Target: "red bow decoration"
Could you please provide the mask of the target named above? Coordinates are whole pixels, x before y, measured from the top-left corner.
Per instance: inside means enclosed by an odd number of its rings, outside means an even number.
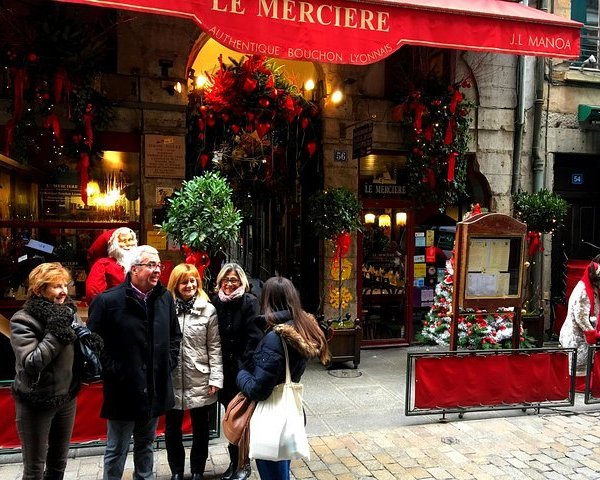
[[[350,248],[351,242],[351,237],[349,233],[344,230],[334,238],[335,247],[336,245],[335,254],[336,258],[342,257],[347,254]]]
[[[183,245],[182,248],[185,255],[185,263],[194,265],[197,269],[200,275],[201,280],[204,276],[204,272],[206,268],[210,265],[210,258],[207,252],[203,251],[195,250],[186,245]]]
[[[528,254],[530,257],[539,251],[539,252],[543,252],[543,247],[541,243],[541,233],[534,231],[529,231],[527,234],[527,241],[529,246],[528,250]]]

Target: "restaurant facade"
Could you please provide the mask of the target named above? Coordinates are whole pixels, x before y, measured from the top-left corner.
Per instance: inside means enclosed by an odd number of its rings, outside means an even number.
[[[589,168],[599,151],[594,124],[578,121],[573,95],[582,95],[581,104],[600,105],[593,81],[598,71],[583,64],[579,18],[571,14],[571,2],[554,1],[555,14],[504,0],[327,2],[266,0],[94,1],[76,0],[69,2],[38,2],[40,11],[61,4],[83,25],[111,25],[106,40],[110,53],[94,77],[95,86],[111,102],[111,119],[105,125],[91,124],[86,105],[100,112],[99,102],[85,101],[80,119],[67,109],[63,93],[56,97],[56,116],[66,138],[93,137],[102,150],[101,156],[80,147],[57,160],[51,154],[60,142],[54,117],[44,120],[55,132],[31,147],[14,130],[15,86],[28,87],[18,79],[19,65],[7,63],[4,78],[4,106],[0,119],[4,132],[4,154],[0,159],[1,260],[4,270],[2,313],[7,317],[23,303],[25,277],[36,262],[52,259],[65,263],[74,273],[73,296],[80,299],[89,267],[85,253],[96,237],[105,230],[127,225],[138,233],[141,242],[156,245],[165,261],[175,264],[182,259],[179,246],[162,236],[156,226],[163,219],[165,199],[196,169],[190,167],[186,92],[193,88],[195,62],[213,41],[239,54],[255,54],[306,63],[317,88],[305,94],[320,107],[319,161],[311,165],[312,173],[283,204],[278,198],[256,200],[253,219],[242,227],[242,240],[230,254],[244,265],[252,276],[263,280],[276,273],[290,276],[299,287],[307,308],[333,319],[339,311],[330,294],[335,285],[332,245],[311,234],[305,204],[310,192],[342,186],[357,194],[362,203],[364,226],[352,237],[343,284],[349,295],[344,311],[363,320],[363,346],[410,345],[433,301],[434,286],[444,277],[453,246],[455,225],[475,202],[495,212],[511,213],[511,192],[554,186],[554,171],[566,179],[569,164]],[[425,175],[415,179],[409,169],[414,147],[415,117],[419,98],[428,98],[431,77],[452,95],[438,109],[465,106],[456,114],[465,119],[463,161],[464,194],[451,201],[415,197],[415,183],[425,183],[438,192],[455,178],[445,157],[441,182]],[[550,300],[550,274],[544,276],[544,299]],[[544,261],[549,269],[553,249],[548,238]],[[32,14],[14,1],[15,16]],[[340,90],[344,101],[334,104],[331,93]],[[540,76],[543,86],[541,99],[535,85]]]

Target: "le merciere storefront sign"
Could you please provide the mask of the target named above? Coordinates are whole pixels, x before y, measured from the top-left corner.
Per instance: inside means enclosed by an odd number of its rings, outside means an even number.
[[[75,3],[191,18],[209,35],[224,46],[241,53],[265,55],[271,57],[327,63],[364,65],[379,61],[388,56],[405,44],[490,52],[554,57],[570,59],[578,57],[581,24],[516,3],[503,0],[387,0],[355,1],[331,0],[325,2],[293,0],[56,0],[71,3]]]

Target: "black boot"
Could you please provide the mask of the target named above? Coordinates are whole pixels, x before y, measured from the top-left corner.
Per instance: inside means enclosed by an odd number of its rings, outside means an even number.
[[[184,476],[183,473],[173,473],[171,477],[171,480],[184,480]]]
[[[43,475],[43,480],[63,480],[64,476],[64,472],[58,472],[60,473],[53,472],[49,472],[45,471]]]
[[[242,468],[237,470],[230,478],[230,480],[246,480],[250,478],[251,472],[251,468],[249,463]]]
[[[237,445],[229,444],[228,446],[228,450],[230,458],[230,463],[227,469],[221,478],[221,480],[232,480],[234,474],[235,474],[237,467],[239,455],[239,451]]]

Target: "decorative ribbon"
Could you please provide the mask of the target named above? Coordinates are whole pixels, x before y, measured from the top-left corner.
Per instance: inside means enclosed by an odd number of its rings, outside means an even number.
[[[447,127],[444,138],[444,144],[447,145],[451,145],[454,141],[455,131],[457,126],[457,122],[454,118],[450,118]]]
[[[447,180],[450,182],[454,181],[455,175],[455,170],[456,160],[458,156],[458,153],[454,152],[448,156],[448,161]]]
[[[186,245],[182,245],[183,252],[186,257],[185,259],[185,263],[194,265],[197,269],[200,275],[201,280],[204,276],[204,272],[206,268],[210,265],[210,258],[207,252],[198,250],[194,250],[190,247]]]
[[[414,114],[413,127],[417,130],[421,130],[422,128],[422,119],[423,115],[426,110],[426,108],[422,103],[414,101],[412,105],[412,110],[413,108]]]
[[[20,120],[23,112],[23,106],[25,85],[27,76],[25,68],[11,68],[11,73],[13,81],[14,89],[14,108],[13,117],[16,121]]]
[[[463,100],[464,96],[459,90],[454,90],[449,106],[449,111],[453,114],[455,114],[456,110],[458,104]]]
[[[12,144],[14,140],[14,134],[16,122],[14,117],[6,122],[5,129],[5,155],[10,158],[10,152]]]
[[[534,255],[538,252],[544,251],[541,242],[541,233],[534,231],[529,231],[527,234],[527,241],[529,246],[528,249],[528,254],[530,257]]]
[[[53,97],[54,101],[56,104],[60,103],[63,98],[63,93],[67,90],[67,86],[69,82],[67,73],[64,68],[58,68],[54,75],[52,87]]]
[[[45,128],[51,129],[55,138],[60,145],[64,144],[62,139],[60,123],[57,115],[55,112],[51,112],[44,118],[44,122],[43,124]]]
[[[88,152],[81,152],[79,161],[77,167],[79,171],[79,182],[81,197],[83,202],[87,207],[88,203],[87,187],[88,181],[88,171],[90,164],[90,160]]]
[[[83,118],[85,130],[85,136],[86,138],[84,143],[91,149],[94,141],[94,136],[92,126],[93,112],[93,108],[92,104],[87,104],[85,112],[83,115]]]

